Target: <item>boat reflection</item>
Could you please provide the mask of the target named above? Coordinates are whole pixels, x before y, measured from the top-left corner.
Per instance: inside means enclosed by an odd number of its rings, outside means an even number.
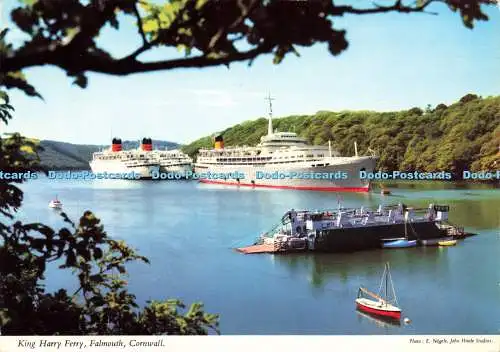
[[[144,186],[148,181],[137,180],[115,179],[96,179],[94,180],[84,181],[88,183],[92,189],[107,190],[105,189],[113,190],[138,189]]]
[[[375,316],[365,312],[361,312],[359,309],[355,309],[358,316],[358,320],[360,321],[364,320],[369,321],[374,324],[381,328],[386,328],[401,327],[401,323],[400,320]]]
[[[394,251],[380,249],[350,253],[338,253],[334,254],[326,253],[318,253],[312,254],[308,253],[280,255],[274,255],[274,264],[286,267],[287,271],[293,274],[306,273],[312,286],[316,288],[323,288],[331,282],[337,282],[341,284],[358,285],[361,278],[378,277],[380,265],[388,261],[394,264],[395,276],[414,276],[424,272],[445,275],[449,270],[448,257],[446,251],[440,251],[438,247],[417,247],[410,250]]]

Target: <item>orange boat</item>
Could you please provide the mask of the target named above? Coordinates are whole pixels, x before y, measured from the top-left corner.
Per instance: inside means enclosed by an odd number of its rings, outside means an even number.
[[[355,301],[358,310],[377,316],[400,320],[402,311],[398,306],[397,300],[391,278],[389,268],[389,263],[386,263],[378,295],[360,286],[358,292],[358,296]],[[392,289],[393,298],[389,299],[388,295],[389,283]],[[381,297],[381,292],[385,282],[384,298]],[[364,294],[371,298],[363,297]]]

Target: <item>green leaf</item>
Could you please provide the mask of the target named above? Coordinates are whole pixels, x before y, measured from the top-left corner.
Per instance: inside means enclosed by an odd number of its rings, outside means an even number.
[[[3,85],[9,89],[16,88],[21,90],[29,96],[37,97],[43,100],[43,98],[36,90],[32,85],[27,82],[25,77],[22,72],[18,71],[19,72],[10,72],[5,75],[0,75],[0,85],[4,84]]]
[[[0,91],[0,99],[2,99],[3,100],[5,104],[9,104],[10,100],[8,94],[6,92],[2,91]],[[14,110],[14,108],[11,109]]]
[[[99,248],[95,248],[94,251],[93,256],[94,254],[94,259],[97,259],[95,260],[102,258],[103,254],[102,250]]]
[[[0,32],[0,41],[2,41],[5,37],[9,30],[10,29],[6,28],[1,31]]]
[[[78,74],[80,75],[77,75],[73,83],[73,84],[77,85],[82,88],[84,89],[87,87],[88,81],[87,77],[83,74]]]
[[[22,4],[23,4],[27,6],[32,6],[40,0],[17,0]]]
[[[119,23],[116,17],[114,16],[109,19],[110,26],[111,25],[113,28],[118,29],[119,29]]]

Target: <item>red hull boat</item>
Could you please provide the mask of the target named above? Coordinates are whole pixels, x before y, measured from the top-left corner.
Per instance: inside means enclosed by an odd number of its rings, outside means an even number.
[[[389,265],[387,262],[378,294],[373,293],[362,287],[359,288],[357,300],[355,300],[357,308],[361,311],[377,316],[399,320],[401,317],[401,309],[397,305],[397,300],[390,276]],[[388,297],[389,281],[392,287],[393,297],[390,301]],[[383,299],[380,294],[382,288],[385,281],[385,294]],[[370,297],[370,298],[363,297],[364,294]]]

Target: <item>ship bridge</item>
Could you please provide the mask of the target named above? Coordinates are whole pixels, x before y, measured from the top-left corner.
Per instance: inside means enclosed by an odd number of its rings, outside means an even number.
[[[307,146],[308,144],[307,139],[297,136],[297,134],[292,132],[276,132],[261,137],[261,141],[260,146],[264,147],[268,147],[301,146]]]

